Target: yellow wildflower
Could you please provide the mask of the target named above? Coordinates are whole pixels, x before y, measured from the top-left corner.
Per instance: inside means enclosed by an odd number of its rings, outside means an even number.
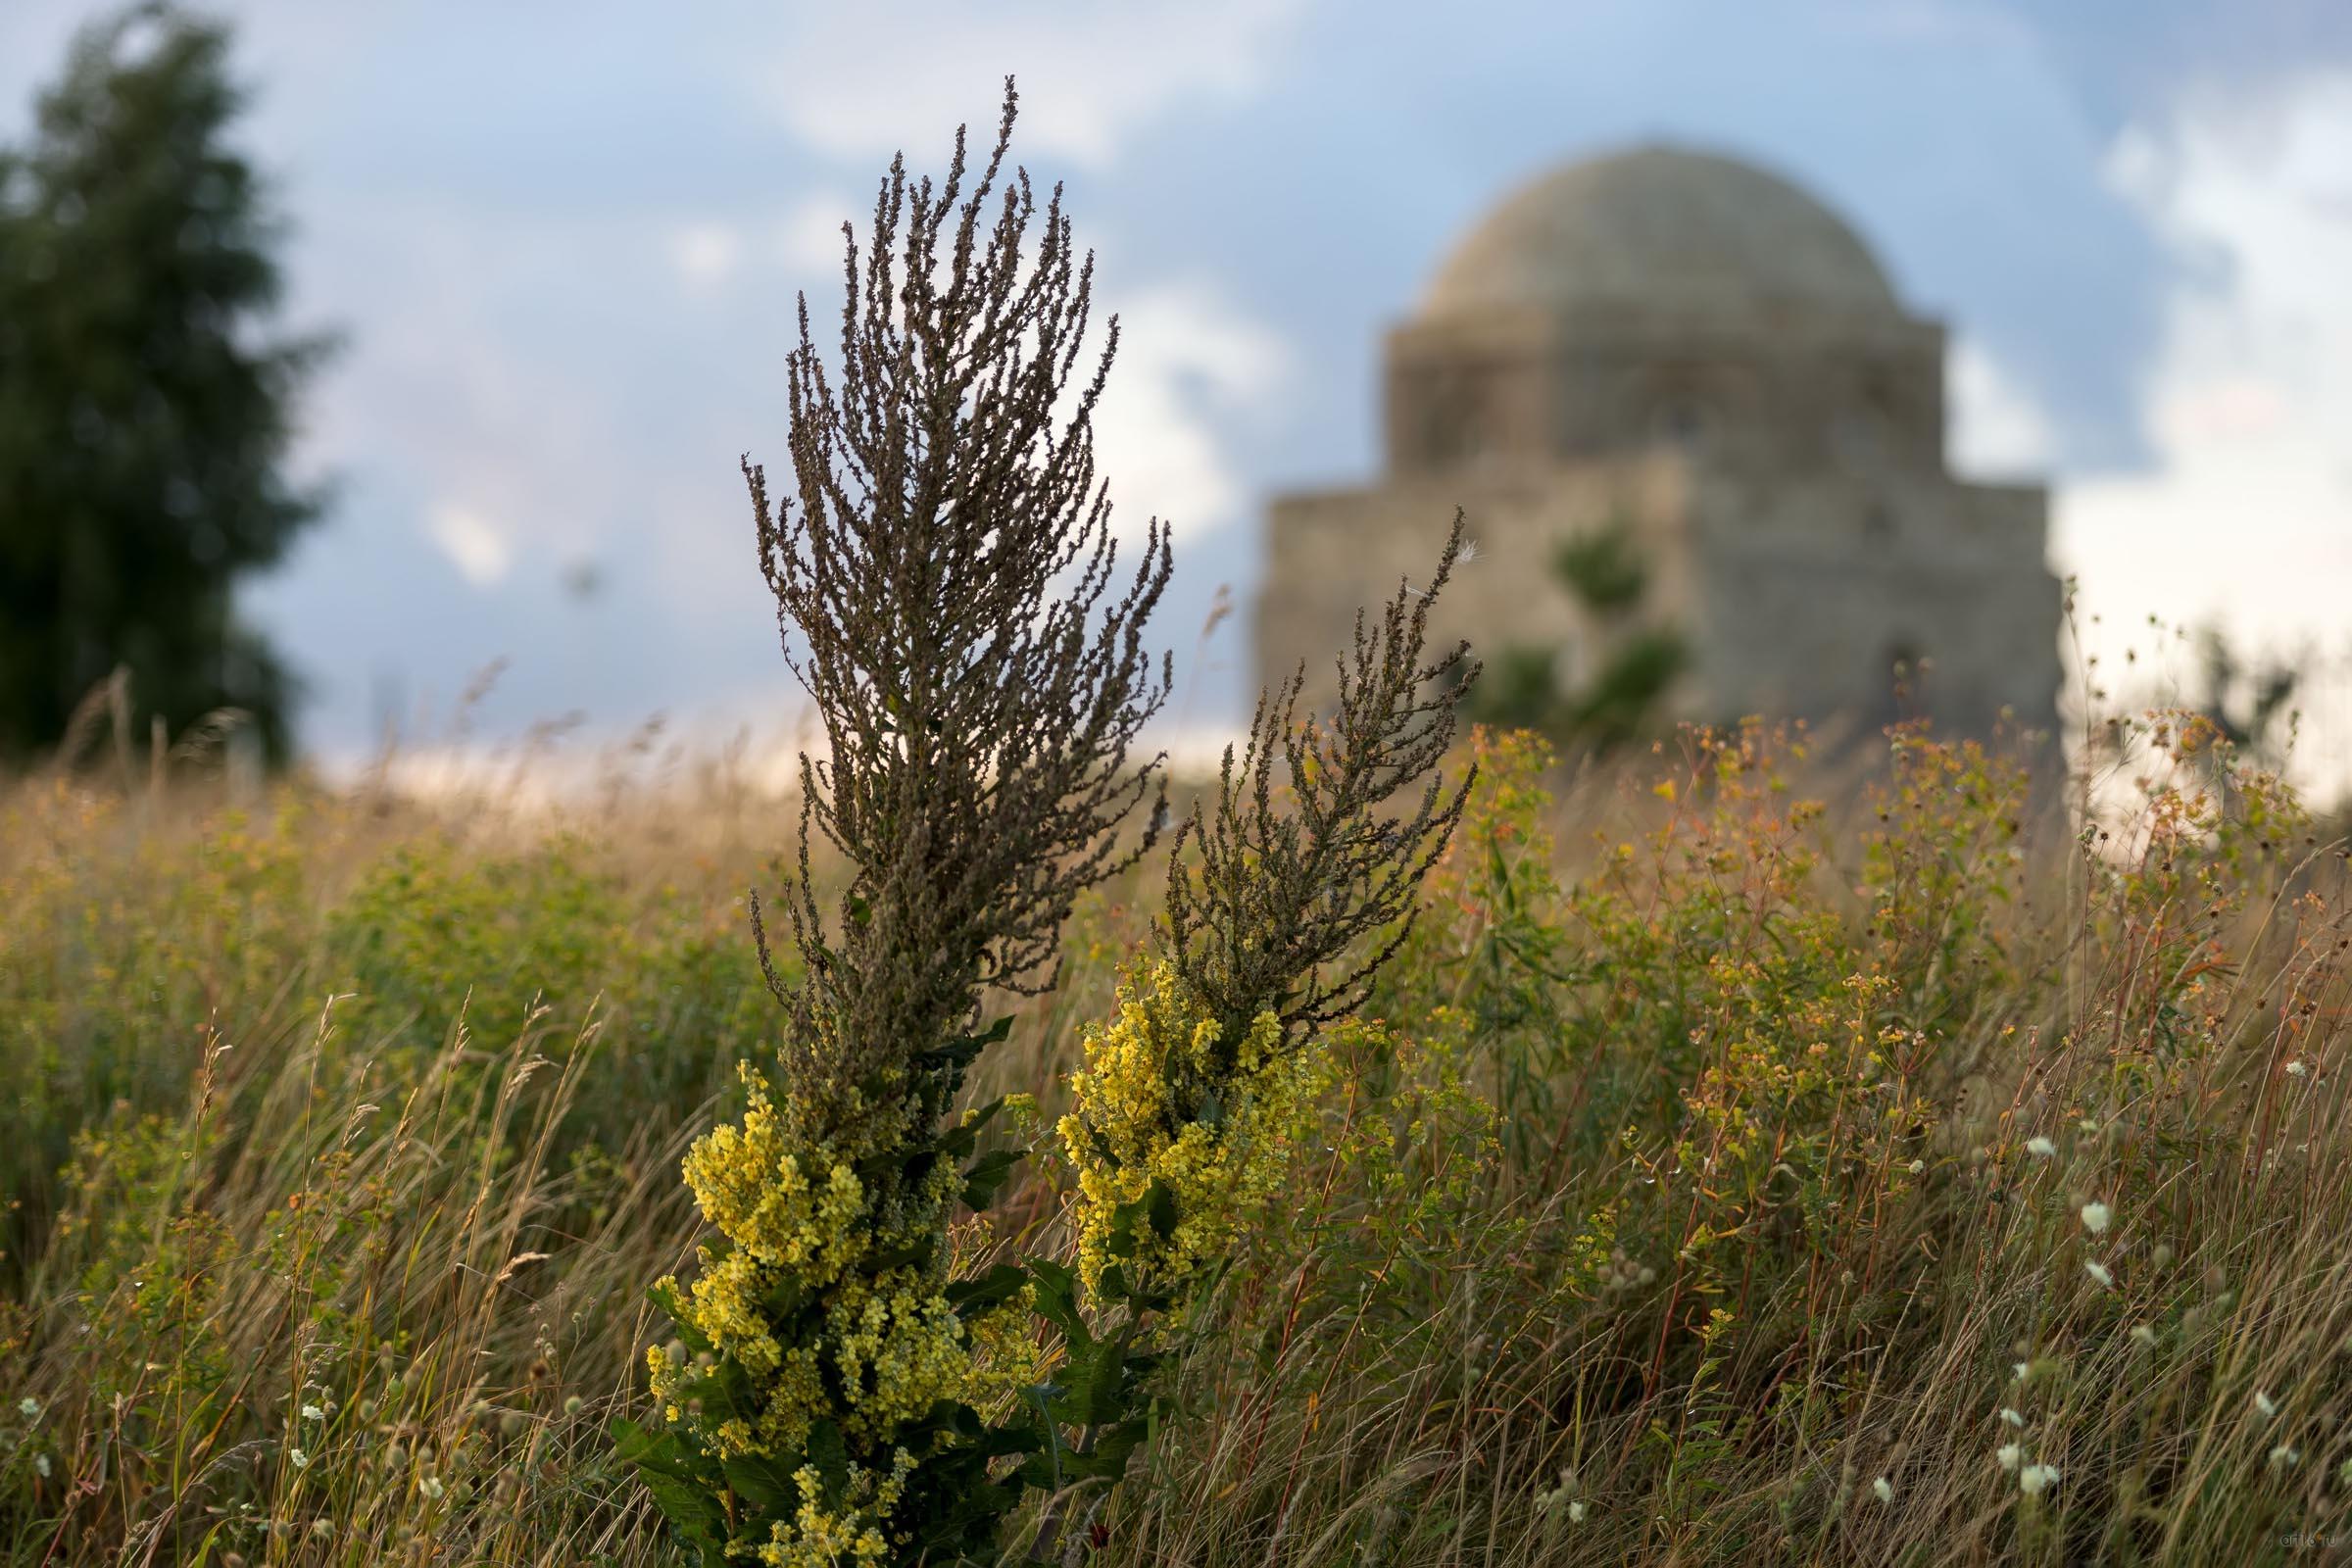
[[[839,1505],[827,1506],[822,1479],[813,1467],[804,1466],[793,1477],[802,1499],[793,1519],[773,1524],[769,1541],[758,1547],[758,1561],[772,1568],[833,1568],[883,1561],[890,1550],[884,1525],[903,1495],[906,1480],[916,1464],[913,1454],[895,1448],[887,1474],[853,1464],[846,1497]]]
[[[1148,1222],[1133,1224],[1134,1252],[1118,1260],[1134,1288],[1158,1294],[1182,1290],[1231,1246],[1246,1220],[1277,1188],[1288,1166],[1292,1136],[1322,1085],[1319,1054],[1282,1051],[1283,1031],[1273,1012],[1261,1012],[1226,1061],[1219,1059],[1220,1030],[1185,993],[1171,965],[1153,964],[1122,985],[1117,1017],[1107,1028],[1089,1029],[1083,1044],[1085,1066],[1071,1079],[1076,1104],[1058,1128],[1078,1177],[1078,1259],[1081,1276],[1091,1293],[1114,1260],[1109,1248],[1118,1209],[1142,1202],[1156,1182],[1172,1200],[1174,1226],[1164,1238]]]

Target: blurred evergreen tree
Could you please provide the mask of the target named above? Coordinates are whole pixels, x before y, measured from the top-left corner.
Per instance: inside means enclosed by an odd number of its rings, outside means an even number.
[[[62,78],[41,96],[30,146],[0,150],[0,759],[22,759],[56,744],[80,700],[120,665],[128,671],[132,703],[175,734],[216,709],[240,709],[271,757],[283,757],[293,680],[273,653],[235,616],[231,590],[238,577],[273,563],[321,509],[321,493],[293,484],[284,471],[297,395],[327,346],[325,339],[270,337],[266,329],[281,289],[274,248],[283,233],[254,169],[223,140],[245,98],[226,71],[227,28],[166,4],[144,4],[86,27],[75,39]]]

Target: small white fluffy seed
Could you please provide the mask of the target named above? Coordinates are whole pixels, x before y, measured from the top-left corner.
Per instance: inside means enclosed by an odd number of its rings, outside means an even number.
[[[2103,1235],[2109,1228],[2112,1216],[2110,1208],[2106,1203],[2094,1200],[2083,1204],[2080,1211],[2080,1218],[2084,1229],[2092,1236]]]

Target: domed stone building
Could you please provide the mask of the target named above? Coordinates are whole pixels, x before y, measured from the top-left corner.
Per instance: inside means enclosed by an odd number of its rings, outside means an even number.
[[[1752,713],[1877,725],[1897,716],[1895,665],[1914,670],[1900,712],[1927,712],[1945,733],[1986,734],[2006,708],[2023,726],[2054,727],[2061,590],[2045,562],[2046,492],[2039,487],[1960,483],[1944,467],[1944,327],[1906,313],[1868,248],[1833,212],[1790,183],[1742,162],[1658,145],[1567,166],[1509,197],[1445,260],[1414,317],[1388,334],[1384,396],[1387,474],[1373,487],[1283,496],[1272,507],[1268,570],[1256,611],[1257,664],[1268,682],[1307,663],[1310,699],[1328,697],[1332,649],[1344,645],[1356,609],[1425,574],[1458,504],[1478,551],[1440,603],[1437,631],[1470,639],[1484,657],[1544,649],[1569,687],[1604,665],[1615,644],[1642,628],[1672,628],[1686,661],[1662,702],[1667,714],[1722,722]],[[1641,562],[1645,587],[1631,613],[1596,612],[1554,568],[1564,543],[1617,530]]]

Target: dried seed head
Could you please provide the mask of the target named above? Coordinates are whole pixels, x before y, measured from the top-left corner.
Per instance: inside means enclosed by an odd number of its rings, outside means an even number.
[[[969,181],[962,131],[945,181],[910,180],[900,159],[881,184],[865,248],[848,239],[837,364],[820,360],[803,296],[799,344],[785,364],[794,496],[771,495],[764,470],[745,460],[761,567],[775,601],[789,667],[809,695],[824,735],[821,760],[804,753],[798,875],[784,904],[803,973],[788,983],[760,950],[770,986],[795,1016],[784,1066],[798,1097],[827,1114],[928,1124],[951,1101],[964,1061],[936,1053],[969,1027],[985,988],[1041,991],[1074,898],[1131,863],[1151,842],[1113,842],[1130,809],[1162,789],[1160,758],[1135,756],[1139,732],[1165,700],[1172,670],[1142,639],[1172,569],[1166,529],[1150,523],[1132,571],[1122,567],[1093,452],[1093,419],[1118,341],[1117,323],[1090,340],[1092,258],[1077,251],[1057,187],[1041,206],[1025,172],[1005,166],[1017,99],[1008,80],[998,138],[977,178]],[[820,906],[809,865],[816,839],[839,851],[853,873],[830,916]]]
[[[1464,520],[1458,512],[1426,589],[1402,584],[1373,625],[1359,612],[1351,651],[1339,660],[1337,706],[1329,715],[1298,715],[1304,668],[1261,696],[1240,757],[1227,748],[1217,790],[1203,800],[1179,829],[1168,877],[1166,945],[1171,960],[1230,1040],[1240,1040],[1258,1012],[1272,1010],[1293,1039],[1304,1038],[1361,1005],[1379,969],[1398,951],[1412,927],[1420,882],[1442,853],[1466,805],[1474,768],[1449,788],[1437,771],[1454,737],[1457,706],[1479,673],[1465,643],[1432,656],[1426,652],[1429,612],[1462,555]]]

